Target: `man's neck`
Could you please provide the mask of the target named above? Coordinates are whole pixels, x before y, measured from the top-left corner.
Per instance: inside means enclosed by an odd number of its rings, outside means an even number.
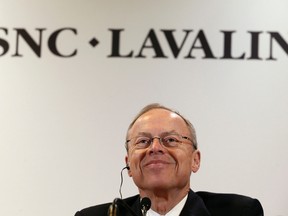
[[[164,215],[177,205],[188,193],[190,189],[189,186],[188,188],[182,189],[181,190],[177,189],[161,191],[141,191],[140,189],[140,196],[143,197],[149,197],[151,201],[151,207],[153,210],[161,215]]]

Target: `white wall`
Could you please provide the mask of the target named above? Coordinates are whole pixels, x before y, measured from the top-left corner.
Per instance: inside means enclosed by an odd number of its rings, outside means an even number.
[[[278,43],[273,41],[273,54],[278,60],[268,60],[270,43],[269,31],[278,32],[288,43],[287,14],[288,2],[267,0],[221,1],[117,1],[8,1],[0,0],[0,28],[7,28],[7,33],[0,29],[0,53],[3,53],[3,39],[9,43],[9,51],[0,58],[0,171],[0,215],[27,216],[73,215],[76,211],[88,206],[110,201],[119,196],[120,171],[124,165],[124,145],[126,129],[134,115],[147,103],[158,102],[178,110],[193,122],[198,133],[198,140],[202,154],[201,170],[191,178],[192,189],[245,194],[258,198],[264,207],[265,215],[272,216],[288,215],[286,204],[288,200],[287,191],[288,111],[288,55]],[[121,54],[138,53],[150,29],[154,30],[168,59],[155,59],[153,50],[148,48],[143,51],[148,58],[110,58],[112,36],[110,29],[124,29],[121,35]],[[44,28],[42,38],[41,57],[37,56],[21,37],[17,49],[24,57],[14,57],[17,45],[15,28],[24,28],[37,42],[40,34],[35,28]],[[217,59],[203,59],[202,49],[194,50],[195,59],[185,59],[197,34],[202,28]],[[193,29],[178,57],[174,58],[161,29],[175,29],[174,35],[179,45],[184,36],[184,29]],[[61,58],[52,54],[47,45],[48,38],[57,30],[66,27],[77,29],[77,35],[67,29],[58,37],[57,46],[63,54],[69,54],[78,49],[75,57]],[[238,57],[243,53],[247,53],[244,60],[219,59],[223,54],[223,35],[222,31],[237,31],[233,35],[233,56]],[[259,55],[263,60],[246,60],[250,56],[251,36],[247,31],[261,31],[259,42]],[[124,198],[138,192],[132,181],[125,173],[123,191]],[[89,44],[93,36],[101,42],[94,49]]]

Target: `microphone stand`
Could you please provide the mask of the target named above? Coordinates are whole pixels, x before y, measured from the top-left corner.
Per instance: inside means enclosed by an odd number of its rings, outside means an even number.
[[[117,216],[117,205],[115,201],[116,200],[114,200],[109,207],[108,212],[108,214],[106,215],[111,216]]]
[[[111,205],[110,206],[108,210],[108,216],[117,216],[117,208],[118,210],[117,204],[121,205],[122,206],[133,216],[138,216],[130,207],[130,206],[126,204],[123,200],[119,198],[115,198]]]

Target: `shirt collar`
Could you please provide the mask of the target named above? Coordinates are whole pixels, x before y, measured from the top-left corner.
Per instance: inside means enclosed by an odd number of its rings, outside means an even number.
[[[187,194],[179,203],[166,214],[164,215],[167,216],[179,216],[184,206],[188,196]],[[160,214],[156,212],[151,209],[150,208],[147,212],[147,216],[163,216],[161,215]]]

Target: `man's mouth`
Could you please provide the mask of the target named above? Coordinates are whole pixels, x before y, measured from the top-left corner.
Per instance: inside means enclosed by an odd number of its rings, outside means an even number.
[[[145,168],[147,166],[151,166],[149,167],[154,166],[161,166],[171,164],[169,162],[162,160],[152,160],[148,162],[145,164]]]

